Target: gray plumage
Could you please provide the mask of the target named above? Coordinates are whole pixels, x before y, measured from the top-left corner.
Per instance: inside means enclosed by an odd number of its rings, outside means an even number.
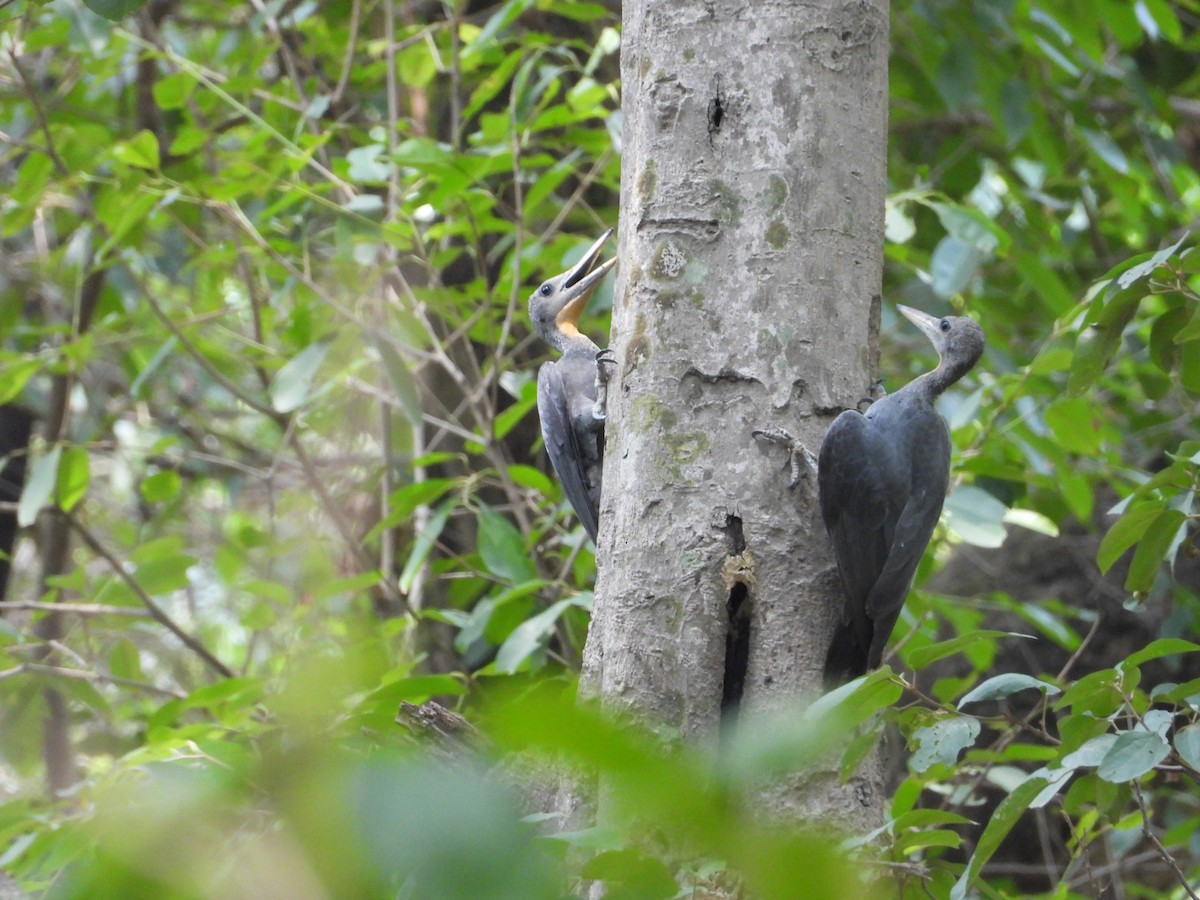
[[[885,645],[897,620],[918,565],[939,518],[948,484],[951,448],[948,428],[933,406],[935,398],[973,368],[984,350],[984,333],[977,323],[966,317],[937,318],[900,305],[899,310],[929,337],[941,357],[937,368],[871,404],[865,413],[847,409],[833,422],[821,446],[817,467],[821,513],[834,549],[844,594],[842,617],[825,660],[825,686],[834,687],[880,665]]]
[[[561,354],[561,358],[543,364],[538,375],[537,405],[546,450],[565,493],[594,544],[597,536],[604,440],[604,388],[611,356],[578,330],[577,322],[594,288],[615,263],[615,258],[594,267],[611,229],[601,236],[571,269],[543,283],[530,298],[529,313],[535,333]]]

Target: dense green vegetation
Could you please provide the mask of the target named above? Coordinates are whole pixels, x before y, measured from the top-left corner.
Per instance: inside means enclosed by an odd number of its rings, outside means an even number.
[[[5,6],[0,69],[0,399],[39,418],[16,516],[23,529],[0,622],[0,867],[28,890],[68,897],[574,897],[579,878],[609,878],[612,897],[690,897],[744,883],[757,897],[848,896],[849,879],[897,875],[905,896],[1089,896],[1115,880],[1132,896],[1178,896],[1200,865],[1200,695],[1196,583],[1181,574],[1196,552],[1200,306],[1192,226],[1200,212],[1200,4],[1192,0],[902,0],[893,4],[886,297],[923,308],[966,310],[986,326],[989,353],[943,407],[954,429],[957,480],[919,582],[967,545],[996,546],[1007,527],[1105,536],[1090,552],[1130,601],[1171,609],[1154,628],[1162,640],[1084,671],[1083,650],[1106,643],[1105,620],[1050,593],[1026,602],[996,591],[964,598],[914,592],[890,667],[764,734],[735,736],[720,757],[606,719],[572,701],[594,571],[592,549],[546,470],[533,409],[537,347],[524,322],[525,299],[540,276],[560,270],[619,215],[619,15],[597,2],[420,3],[58,0]],[[752,787],[837,745],[854,766],[891,720],[913,750],[880,833],[841,845],[764,822],[753,814]],[[551,749],[610,779],[613,821],[549,838],[536,835],[545,773],[500,757]],[[480,732],[463,752],[394,723],[398,705],[455,700]],[[927,351],[884,304],[884,383],[928,369]],[[1063,655],[1054,669],[1020,666],[998,610]],[[1014,824],[1040,841],[1035,871],[985,866]],[[584,329],[604,334],[606,287]]]

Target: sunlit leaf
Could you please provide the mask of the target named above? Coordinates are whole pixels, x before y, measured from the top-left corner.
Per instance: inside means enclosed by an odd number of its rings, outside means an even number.
[[[20,527],[27,527],[33,523],[41,509],[51,500],[56,485],[59,461],[62,454],[62,445],[56,445],[34,463],[28,477],[18,503],[17,514],[17,522]]]
[[[948,526],[966,542],[980,547],[1000,547],[1008,534],[1003,524],[1007,510],[1006,506],[986,491],[972,485],[960,485],[947,496],[944,507]]]
[[[154,170],[159,167],[159,150],[156,136],[148,130],[142,130],[127,141],[118,144],[111,149],[114,158],[126,164],[140,168]]]
[[[291,412],[305,403],[309,396],[314,378],[330,347],[330,342],[323,341],[308,345],[285,364],[276,374],[270,385],[270,394],[272,405],[276,411],[283,413]]]
[[[59,506],[66,511],[72,510],[86,494],[90,480],[89,456],[85,448],[74,445],[64,448],[57,470],[56,497]]]
[[[1165,759],[1170,751],[1170,746],[1158,735],[1151,732],[1134,730],[1125,732],[1119,735],[1097,768],[1097,775],[1104,780],[1117,783],[1133,780],[1148,772]]]
[[[1005,673],[990,678],[978,685],[959,701],[958,705],[960,709],[969,703],[979,702],[1004,698],[1014,693],[1030,689],[1036,689],[1048,694],[1057,694],[1061,692],[1060,688],[1053,684],[1022,673]]]

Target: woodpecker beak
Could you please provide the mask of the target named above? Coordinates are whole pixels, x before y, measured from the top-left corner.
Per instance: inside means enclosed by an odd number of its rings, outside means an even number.
[[[577,285],[592,268],[600,254],[603,246],[612,233],[611,227],[603,233],[588,249],[583,256],[567,273],[563,283],[563,288],[571,288]]]
[[[603,235],[592,244],[581,259],[567,272],[560,290],[568,297],[556,319],[559,325],[577,323],[592,292],[599,282],[616,263],[616,258],[609,259],[593,269],[605,243],[612,233],[612,229],[608,229]]]
[[[902,305],[897,305],[898,311],[924,332],[929,339],[934,343],[935,347],[939,347],[941,342],[940,319],[918,310]]]

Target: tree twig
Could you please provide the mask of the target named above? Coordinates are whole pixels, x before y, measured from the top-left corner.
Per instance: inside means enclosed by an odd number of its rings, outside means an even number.
[[[61,613],[68,613],[85,616],[99,616],[108,615],[138,617],[149,617],[149,613],[144,610],[131,607],[120,607],[104,604],[68,603],[51,603],[35,601],[2,601],[0,605],[0,610],[27,611],[41,611]]]
[[[1173,857],[1152,829],[1148,810],[1141,787],[1137,780],[1132,780],[1131,785],[1143,819],[1143,832],[1162,858],[1174,872],[1179,882],[1191,900],[1200,900],[1200,896],[1194,891],[1186,875]]]
[[[38,663],[23,663],[5,670],[0,670],[0,681],[24,674],[39,674],[74,680],[108,683],[172,697],[176,699],[184,699],[188,694],[179,690],[160,687],[152,684],[100,673]]]
[[[186,631],[165,612],[127,570],[125,566],[76,518],[69,513],[63,513],[68,522],[90,549],[105,560],[114,572],[138,597],[152,618],[168,630],[205,662],[208,667],[227,678],[233,677],[233,672],[219,659],[197,638]]]

